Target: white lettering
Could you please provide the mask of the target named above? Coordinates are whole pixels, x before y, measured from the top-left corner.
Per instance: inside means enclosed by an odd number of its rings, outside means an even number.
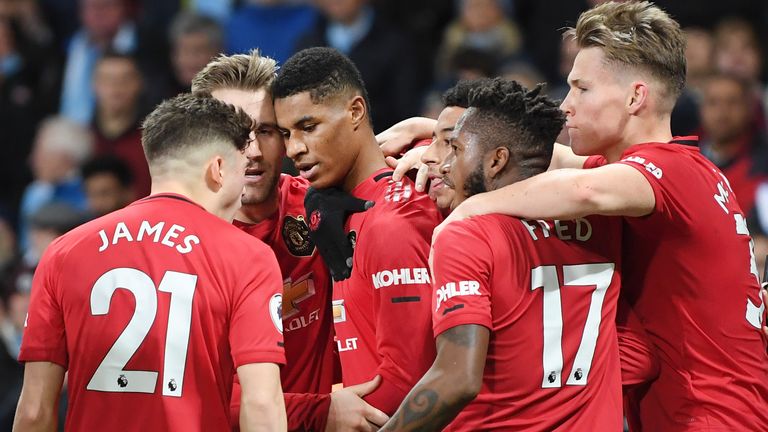
[[[537,220],[537,221],[542,228],[544,238],[549,238],[550,234],[550,230],[551,228],[550,226],[546,221],[542,220]]]
[[[200,244],[199,238],[195,235],[189,235],[184,238],[183,242],[183,246],[181,245],[177,245],[176,248],[177,251],[183,254],[189,253],[192,249],[192,244]]]
[[[562,240],[571,240],[571,235],[567,234],[568,226],[563,224],[560,220],[555,220],[554,223],[557,237],[561,239]]]
[[[535,233],[535,226],[531,225],[527,220],[521,220],[521,221],[529,232],[529,233],[534,241],[539,239]]]
[[[576,239],[582,241],[587,241],[591,238],[592,232],[592,227],[590,222],[586,219],[582,218],[578,218],[576,221]],[[585,229],[585,231],[582,230]]]
[[[357,337],[353,338],[349,338],[344,341],[344,346],[342,346],[341,340],[337,340],[338,351],[341,353],[342,352],[350,351],[358,349],[357,348],[357,342],[358,338]]]
[[[174,224],[170,228],[161,242],[163,244],[170,247],[174,247],[175,245],[173,241],[169,241],[178,237],[178,233],[182,232],[186,229],[184,227]]]
[[[402,269],[384,270],[376,273],[372,275],[372,281],[375,288],[378,289],[394,285],[430,284],[430,278],[427,268],[400,268]]]
[[[436,310],[439,310],[441,304],[446,301],[454,297],[459,296],[475,295],[477,296],[481,295],[479,289],[480,285],[478,281],[470,281],[448,282],[437,290],[436,289],[437,301]]]
[[[119,222],[117,223],[112,242],[113,245],[117,243],[120,239],[125,239],[130,242],[134,241],[130,232],[124,222]]]
[[[139,231],[137,236],[136,241],[142,241],[142,240],[146,234],[148,236],[154,234],[153,242],[159,242],[161,232],[164,227],[165,222],[160,222],[153,226],[150,226],[149,222],[143,220],[140,226]]]
[[[723,182],[718,182],[717,186],[719,193],[713,196],[715,200],[720,206],[726,214],[729,214],[729,211],[725,204],[729,202],[729,192],[725,188]]]
[[[102,252],[108,247],[109,243],[106,233],[104,230],[99,230],[99,235],[102,241],[102,244],[99,249],[98,252]]]

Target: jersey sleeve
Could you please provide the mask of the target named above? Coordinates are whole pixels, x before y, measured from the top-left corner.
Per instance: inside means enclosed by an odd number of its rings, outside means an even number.
[[[325,431],[331,400],[330,394],[287,393],[284,394],[288,426],[288,431]]]
[[[434,245],[433,260],[434,291],[433,302],[433,329],[436,337],[448,329],[461,325],[476,324],[492,329],[490,277],[491,273],[492,255],[491,247],[478,232],[469,228],[475,221],[468,221],[453,222],[445,228]]]
[[[234,275],[236,281],[242,278],[247,283],[234,290],[234,304],[231,317],[229,339],[235,367],[252,363],[269,363],[286,364],[283,345],[281,312],[282,302],[282,278],[275,256],[266,246],[254,252],[259,262],[247,261],[250,277],[244,278],[240,275]]]
[[[365,398],[368,403],[390,415],[395,411],[407,393],[434,361],[435,347],[431,329],[430,298],[431,289],[428,265],[428,258],[431,234],[438,221],[422,215],[399,213],[379,222],[368,228],[363,258],[363,270],[373,291],[373,308],[377,351],[381,359],[376,372],[383,378],[379,387]]]
[[[57,282],[57,276],[60,272],[59,257],[54,243],[48,249],[41,259],[33,278],[29,309],[25,325],[19,357],[20,362],[46,361],[58,364],[66,369],[68,365],[68,358],[63,310],[59,300]]]
[[[676,164],[679,157],[673,153],[666,151],[657,147],[648,147],[635,152],[617,162],[634,168],[644,175],[653,190],[655,201],[654,213],[660,213],[669,219],[674,220],[672,213],[675,203],[671,198],[668,188],[669,180],[665,179],[665,175],[668,177],[673,174],[672,166]]]

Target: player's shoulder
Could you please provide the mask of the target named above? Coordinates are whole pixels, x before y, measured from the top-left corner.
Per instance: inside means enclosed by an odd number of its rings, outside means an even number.
[[[301,177],[297,176],[293,176],[286,174],[280,174],[279,183],[279,187],[282,194],[286,194],[294,196],[297,195],[305,195],[307,190],[310,186],[309,181]]]
[[[499,214],[487,214],[473,217],[450,223],[441,232],[439,238],[450,239],[453,241],[462,241],[483,242],[492,246],[501,241],[506,241],[500,239],[518,231],[522,233],[524,229],[518,218]]]

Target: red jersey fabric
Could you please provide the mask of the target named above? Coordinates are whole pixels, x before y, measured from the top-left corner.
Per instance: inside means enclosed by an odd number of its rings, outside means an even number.
[[[226,430],[229,426],[229,406],[233,377],[238,366],[255,362],[284,363],[283,342],[279,329],[279,295],[282,285],[277,262],[268,247],[178,194],[157,194],[84,225],[59,238],[45,252],[34,278],[30,307],[19,360],[24,362],[49,361],[68,369],[69,406],[66,421],[66,430],[131,430],[199,431]]]
[[[269,245],[276,255],[283,277],[283,302],[282,313],[285,344],[286,365],[281,372],[283,391],[291,393],[329,393],[334,382],[333,325],[331,306],[331,279],[327,268],[310,238],[304,215],[304,199],[309,183],[303,179],[282,174],[279,181],[279,210],[271,217],[256,224],[248,224],[235,220],[234,225]]]
[[[342,368],[343,384],[349,386],[368,381],[378,374],[382,376],[382,384],[365,398],[368,403],[390,415],[394,413],[404,397],[429,368],[435,358],[435,347],[431,329],[430,299],[431,295],[428,259],[432,231],[442,218],[428,195],[416,193],[414,183],[407,178],[397,183],[391,180],[391,169],[381,169],[350,192],[358,198],[375,201],[375,206],[366,212],[353,214],[348,218],[345,228],[355,243],[352,274],[348,280],[334,283],[333,296],[335,327]]]
[[[449,224],[434,244],[433,267],[434,272],[433,319],[435,336],[457,326],[475,324],[485,326],[491,331],[481,390],[477,398],[464,409],[446,430],[460,431],[499,430],[552,431],[622,431],[621,377],[615,320],[620,284],[621,258],[621,220],[595,216],[569,221],[532,221],[497,215],[487,215]]]
[[[276,255],[283,278],[283,303],[282,312],[286,365],[281,371],[282,388],[286,395],[286,405],[289,415],[289,430],[304,430],[309,426],[323,430],[330,401],[327,395],[331,390],[334,380],[335,363],[333,321],[331,307],[331,279],[327,268],[309,236],[309,232],[305,222],[304,199],[309,183],[304,179],[281,174],[279,181],[279,209],[271,217],[256,224],[249,224],[235,220],[234,225],[269,245]],[[240,403],[239,383],[236,379],[232,401],[232,415],[233,427],[237,428]]]
[[[768,356],[760,328],[764,307],[759,294],[758,275],[744,215],[735,199],[728,181],[714,165],[699,153],[696,137],[681,137],[667,143],[648,143],[630,146],[618,162],[633,167],[644,175],[653,189],[656,203],[652,214],[638,218],[625,218],[625,267],[624,288],[628,300],[642,322],[657,350],[660,364],[660,376],[646,388],[637,390],[630,398],[640,420],[632,430],[663,431],[762,430],[768,422],[768,413],[755,407],[764,406],[768,400]],[[585,164],[586,168],[605,164],[604,158],[590,157]]]

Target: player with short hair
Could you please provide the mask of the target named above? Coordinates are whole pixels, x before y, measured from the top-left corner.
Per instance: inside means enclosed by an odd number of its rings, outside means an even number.
[[[439,350],[434,364],[412,391],[383,430],[440,430],[456,418],[446,430],[582,430],[619,431],[622,425],[621,387],[615,317],[620,285],[621,253],[621,220],[598,217],[571,220],[524,220],[493,214],[449,225],[433,247],[433,324]],[[566,119],[555,102],[540,94],[541,86],[529,92],[516,82],[495,78],[470,91],[469,106],[450,139],[452,150],[443,167],[445,185],[453,189],[452,209],[468,197],[515,182],[546,171],[552,154],[554,141]]]
[[[677,22],[650,2],[604,3],[582,14],[566,37],[574,37],[580,49],[569,77],[570,91],[560,107],[565,111],[573,153],[563,152],[556,166],[593,169],[558,169],[467,200],[452,213],[447,222],[485,213],[501,213],[528,218],[571,218],[594,214],[624,216],[625,263],[623,293],[646,328],[659,354],[660,372],[658,379],[631,395],[632,428],[665,431],[720,430],[762,430],[768,422],[766,411],[754,408],[768,402],[768,354],[760,329],[765,307],[760,297],[758,276],[746,221],[726,177],[698,151],[696,137],[673,137],[670,126],[671,111],[685,83],[684,37]]]
[[[137,430],[204,431],[228,429],[233,376],[237,373],[243,388],[240,427],[245,431],[286,429],[286,421],[278,367],[285,362],[279,315],[282,280],[272,250],[230,225],[244,188],[251,118],[221,101],[184,94],[160,104],[144,121],[142,141],[152,177],[152,195],[117,211],[83,225],[59,238],[48,248],[35,273],[28,319],[18,360],[26,363],[24,384],[16,415],[14,430],[54,430],[57,402],[65,371],[68,375],[69,403],[66,424],[68,430]]]
[[[320,191],[337,187],[361,199],[375,201],[373,209],[349,216],[345,228],[355,244],[351,277],[335,283],[333,288],[335,329],[339,347],[344,386],[365,382],[377,374],[382,376],[382,384],[364,399],[387,414],[393,412],[409,389],[428,368],[435,356],[431,328],[429,275],[427,265],[430,232],[440,219],[438,211],[426,195],[416,194],[411,180],[391,181],[392,170],[387,167],[372,130],[368,99],[362,78],[352,62],[337,51],[329,48],[310,48],[295,54],[282,67],[272,88],[278,125],[284,135],[287,152],[302,176]]]
[[[370,384],[361,390],[349,389],[329,395],[333,384],[338,361],[333,351],[335,345],[331,307],[331,279],[327,268],[310,237],[304,214],[304,201],[309,182],[304,179],[279,173],[286,149],[277,127],[270,88],[275,79],[276,61],[254,50],[247,54],[222,55],[211,61],[193,80],[192,89],[195,93],[208,95],[243,109],[254,121],[255,139],[246,151],[247,160],[245,189],[241,200],[242,205],[235,216],[234,225],[268,244],[276,254],[283,278],[282,314],[285,345],[286,364],[281,371],[281,381],[285,395],[289,430],[323,430],[327,427],[340,428],[345,424],[358,423],[363,416],[382,419],[383,414],[366,405],[355,395],[367,393]],[[232,401],[232,421],[237,422],[239,407],[239,385],[236,379]],[[346,414],[339,416],[340,405],[345,405]]]

